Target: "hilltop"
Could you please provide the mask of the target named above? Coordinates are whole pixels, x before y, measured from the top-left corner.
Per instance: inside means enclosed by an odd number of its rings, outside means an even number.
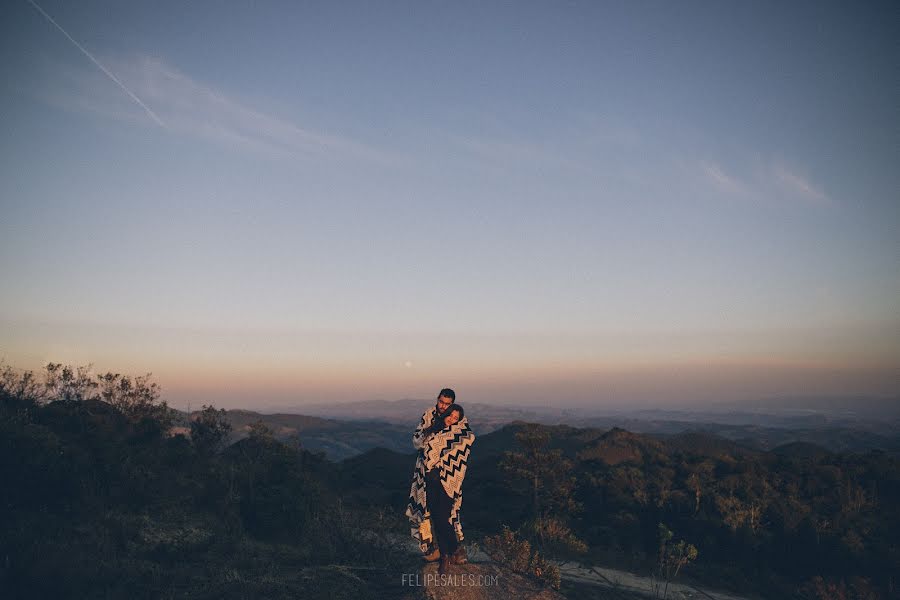
[[[323,453],[328,458],[336,461],[360,454],[372,448],[380,447],[400,452],[412,452],[411,443],[412,427],[377,421],[344,421],[300,414],[280,413],[268,414],[242,409],[226,410],[226,415],[233,428],[227,443],[233,443],[249,435],[253,424],[259,422],[266,426],[278,440],[286,442],[299,442],[306,450]],[[173,433],[189,434],[189,422],[196,418],[200,411],[184,412],[179,411],[178,428]]]

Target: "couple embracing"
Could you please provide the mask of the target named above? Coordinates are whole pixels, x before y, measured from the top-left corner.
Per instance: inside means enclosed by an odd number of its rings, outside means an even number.
[[[459,515],[462,499],[461,489],[466,470],[470,450],[475,437],[469,425],[462,406],[456,403],[455,391],[446,387],[440,391],[434,408],[424,413],[413,435],[413,445],[418,450],[406,514],[410,519],[412,537],[418,542],[426,561],[440,560],[439,573],[446,574],[450,564],[461,564],[466,562],[466,553],[462,545],[463,535]]]

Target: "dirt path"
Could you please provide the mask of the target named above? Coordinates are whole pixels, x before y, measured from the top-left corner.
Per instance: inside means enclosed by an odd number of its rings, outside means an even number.
[[[619,590],[626,594],[639,594],[652,597],[652,583],[650,578],[615,569],[596,566],[586,566],[568,562],[557,563],[560,569],[562,579],[591,584],[614,590]],[[674,582],[669,584],[667,598],[674,600],[688,599],[709,600],[756,600],[755,598],[707,588],[702,588],[688,584]],[[490,557],[480,550],[472,554],[470,559],[474,562],[490,561]]]
[[[630,593],[636,593],[651,596],[652,583],[650,577],[644,577],[624,571],[596,566],[588,567],[570,563],[563,563],[559,565],[562,578],[587,583],[591,583],[612,589],[617,589]],[[688,584],[674,582],[669,584],[667,598],[676,599],[727,600],[753,600],[748,596],[742,596],[727,592],[698,587]]]
[[[560,569],[562,579],[594,585],[612,590],[619,590],[625,595],[642,595],[652,597],[651,578],[620,570],[597,566],[588,566],[570,562],[557,563]],[[673,600],[759,600],[753,596],[739,595],[729,592],[677,582],[669,583],[667,598]],[[493,562],[483,550],[469,548],[469,560],[474,563],[485,562]],[[398,541],[409,548],[410,552],[420,555],[417,545],[408,539],[403,539],[398,536]]]

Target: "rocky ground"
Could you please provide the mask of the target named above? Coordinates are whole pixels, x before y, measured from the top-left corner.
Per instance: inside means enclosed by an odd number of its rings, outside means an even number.
[[[394,542],[408,549],[411,560],[406,573],[373,573],[348,569],[347,575],[365,581],[365,588],[373,597],[382,595],[409,600],[497,600],[501,598],[521,598],[527,600],[588,600],[599,599],[622,600],[643,600],[654,597],[651,578],[615,569],[567,562],[559,563],[562,577],[562,591],[554,590],[541,581],[515,573],[496,563],[474,544],[469,545],[469,563],[465,565],[451,565],[449,574],[443,578],[437,574],[437,563],[422,564],[417,546],[410,540],[398,536]],[[673,600],[755,600],[749,597],[677,582],[669,585],[666,598]]]

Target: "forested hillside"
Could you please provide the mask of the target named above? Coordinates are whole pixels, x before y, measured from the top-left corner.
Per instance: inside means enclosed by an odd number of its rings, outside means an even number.
[[[842,456],[807,443],[788,444],[768,452],[749,449],[724,438],[695,432],[662,439],[617,429],[607,430],[515,423],[479,438],[471,454],[463,514],[467,531],[480,535],[497,533],[504,524],[533,537],[553,555],[650,574],[658,561],[660,522],[700,552],[683,574],[710,584],[767,597],[791,597],[798,592],[809,598],[877,598],[896,593],[895,573],[900,572],[900,557],[896,541],[900,532],[900,462],[881,451]],[[399,481],[404,472],[404,460],[378,452],[377,459],[390,474],[361,472],[356,485],[374,488],[369,495],[391,501],[398,511],[406,498],[378,488],[378,481]],[[367,462],[367,454],[351,461]]]
[[[399,573],[417,569],[417,562],[383,535],[406,526],[405,518],[386,510],[350,510],[341,500],[336,466],[317,454],[277,441],[264,425],[253,426],[250,435],[224,448],[230,425],[222,412],[208,406],[193,424],[189,435],[168,435],[173,416],[150,382],[111,374],[103,386],[74,370],[57,366],[46,383],[6,372],[0,395],[0,584],[2,598],[398,598]]]
[[[262,421],[249,422],[245,436],[232,444],[232,424],[224,411],[204,406],[181,432],[173,428],[177,415],[158,398],[158,389],[146,378],[94,375],[51,364],[43,381],[5,371],[0,379],[0,506],[0,584],[15,597],[278,598],[399,597],[399,573],[416,571],[417,559],[397,544],[409,535],[404,510],[415,455],[378,447],[337,463],[304,448],[302,433],[285,444]],[[462,517],[468,543],[495,550],[513,566],[524,551],[526,568],[537,560],[574,560],[660,577],[664,575],[769,598],[874,599],[895,596],[900,562],[896,541],[900,532],[900,464],[882,451],[840,455],[808,443],[793,443],[762,452],[701,432],[662,438],[623,431],[516,423],[477,437],[470,459]]]

